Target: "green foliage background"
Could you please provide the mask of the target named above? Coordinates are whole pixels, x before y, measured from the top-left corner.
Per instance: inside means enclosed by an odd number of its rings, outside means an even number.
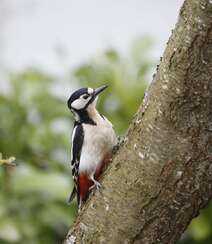
[[[76,216],[76,204],[67,205],[68,196],[72,188],[71,172],[69,163],[70,157],[70,142],[72,123],[72,117],[67,108],[66,103],[68,97],[62,96],[55,91],[55,87],[69,87],[69,95],[78,87],[97,87],[103,84],[109,84],[109,89],[99,98],[98,109],[112,121],[118,135],[123,135],[142,100],[150,72],[153,66],[153,62],[150,57],[149,52],[153,41],[149,38],[139,38],[133,44],[127,56],[122,55],[112,49],[107,50],[101,55],[78,67],[71,73],[68,81],[58,81],[55,77],[45,74],[38,69],[32,68],[17,74],[9,74],[10,89],[7,94],[0,93],[0,150],[4,157],[15,156],[17,160],[18,166],[1,166],[0,171],[0,244],[18,243],[35,244],[61,243]],[[212,243],[212,207],[210,206],[198,219],[194,220],[189,230],[182,240],[184,244],[202,243],[207,244]]]

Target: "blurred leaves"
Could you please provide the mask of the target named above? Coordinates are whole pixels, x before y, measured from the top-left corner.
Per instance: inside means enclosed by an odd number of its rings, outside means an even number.
[[[200,214],[197,218],[193,219],[188,229],[185,234],[184,233],[182,240],[178,243],[181,244],[211,244],[212,242],[212,201],[205,210],[204,208],[200,213]]]
[[[73,221],[76,214],[75,210],[76,206],[69,207],[66,202],[72,187],[69,167],[68,162],[68,155],[70,147],[69,142],[69,137],[71,125],[70,117],[64,100],[51,93],[51,88],[54,84],[54,79],[43,73],[34,69],[29,69],[19,74],[10,74],[10,89],[7,95],[0,95],[0,150],[5,156],[12,155],[16,155],[18,166],[14,168],[5,167],[0,169],[0,243],[59,243],[64,238],[69,226]],[[62,130],[57,130],[61,120],[64,123],[68,124],[66,133]],[[13,159],[9,157],[9,162]]]

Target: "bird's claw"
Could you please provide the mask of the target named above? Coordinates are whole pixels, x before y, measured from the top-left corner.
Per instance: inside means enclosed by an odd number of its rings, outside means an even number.
[[[89,191],[91,191],[95,189],[95,190],[99,190],[101,188],[101,184],[97,181],[95,181],[93,185],[89,188]]]

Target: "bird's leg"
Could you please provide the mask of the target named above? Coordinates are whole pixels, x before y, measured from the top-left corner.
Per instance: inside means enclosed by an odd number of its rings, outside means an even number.
[[[94,184],[89,188],[89,191],[94,190],[92,189],[96,189],[99,190],[101,186],[101,184],[97,181],[95,180],[93,174],[91,177],[90,175],[90,180],[93,181]]]

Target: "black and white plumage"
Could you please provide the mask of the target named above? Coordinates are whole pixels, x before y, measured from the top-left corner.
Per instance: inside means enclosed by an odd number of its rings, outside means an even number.
[[[74,181],[74,188],[71,195],[70,194],[69,203],[77,195],[78,206],[81,202],[86,200],[90,190],[95,187],[98,188],[100,185],[97,180],[104,166],[111,156],[113,147],[116,145],[117,141],[116,136],[111,123],[102,115],[100,115],[96,109],[96,104],[98,96],[107,86],[103,86],[97,89],[87,88],[83,88],[78,90],[72,94],[68,101],[68,106],[75,116],[75,122],[72,137],[72,157],[71,161],[72,167],[72,173]]]

